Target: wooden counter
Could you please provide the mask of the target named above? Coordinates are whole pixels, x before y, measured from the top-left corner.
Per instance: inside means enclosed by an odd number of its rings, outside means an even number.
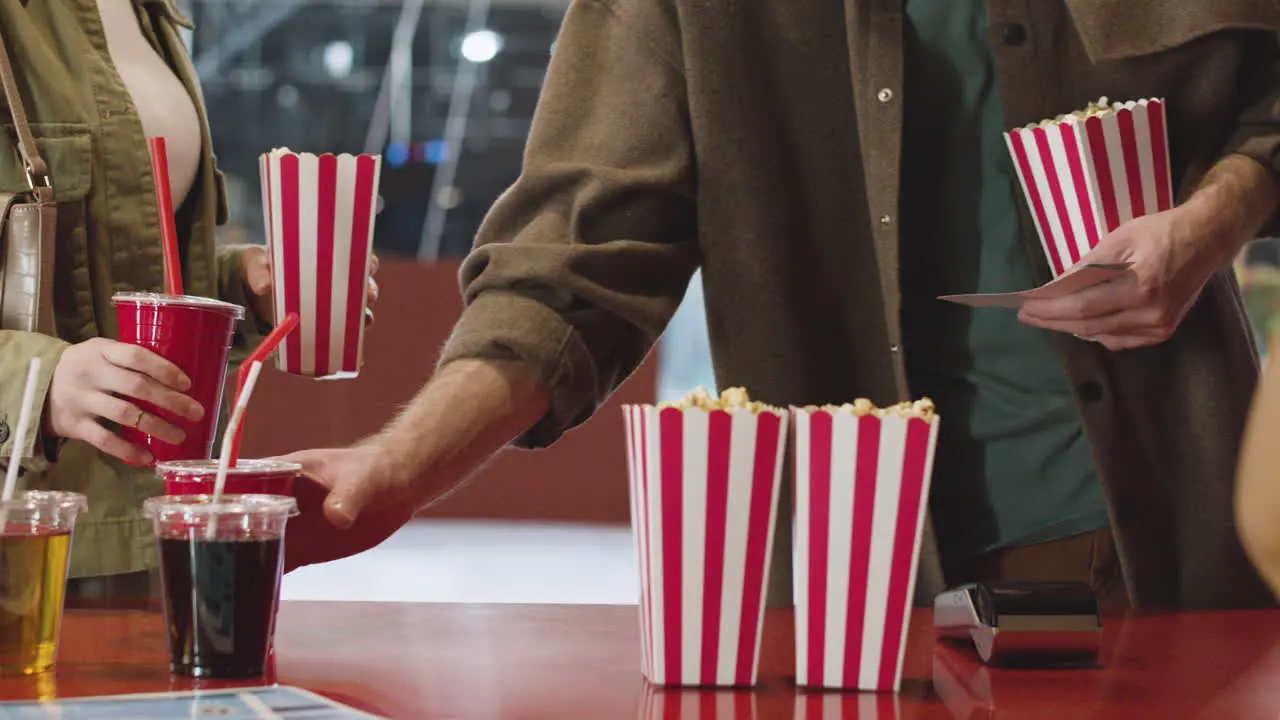
[[[754,692],[653,691],[644,687],[639,671],[635,607],[320,603],[284,603],[280,620],[276,681],[301,686],[390,718],[479,720],[514,717],[523,720],[697,720],[741,718],[815,720],[945,718],[1154,718],[1275,719],[1280,713],[1280,612],[1253,612],[1164,615],[1112,619],[1106,626],[1105,669],[1064,671],[987,670],[966,652],[936,642],[925,614],[917,615],[908,643],[904,689],[899,696],[796,692],[787,680],[792,652],[789,612],[773,612],[766,626],[762,687]],[[190,681],[168,676],[161,615],[150,610],[77,610],[68,612],[59,667],[54,676],[0,680],[0,699],[128,693],[193,687]]]

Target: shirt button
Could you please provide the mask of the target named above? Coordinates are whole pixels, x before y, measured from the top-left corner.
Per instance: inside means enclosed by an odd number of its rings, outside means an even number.
[[[1077,387],[1077,393],[1082,401],[1088,403],[1095,403],[1101,400],[1103,396],[1103,387],[1099,382],[1093,381],[1086,381],[1081,383]]]
[[[1008,23],[1003,26],[1001,33],[1002,39],[1004,43],[1010,46],[1019,46],[1025,43],[1027,36],[1026,30],[1023,25],[1016,23]]]
[[[890,215],[885,215],[880,218],[880,224],[886,226],[890,225],[892,223],[892,219]]]
[[[896,354],[901,352],[901,348],[899,344],[894,344],[889,347],[891,353]]]
[[[884,88],[878,91],[877,97],[881,103],[889,103],[893,98],[894,94],[892,90],[888,88]]]

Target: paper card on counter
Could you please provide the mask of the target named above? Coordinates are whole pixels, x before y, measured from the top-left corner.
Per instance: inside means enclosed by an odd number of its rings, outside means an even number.
[[[1061,297],[1116,278],[1124,274],[1130,267],[1131,263],[1119,264],[1086,264],[1040,287],[1024,291],[1008,293],[947,295],[937,299],[972,307],[995,307],[1018,308],[1027,300]]]
[[[264,687],[168,692],[32,701],[0,702],[0,718],[18,720],[47,720],[54,717],[63,720],[137,720],[141,718],[217,718],[221,720],[260,720],[264,718],[307,718],[313,720],[380,720],[379,717],[336,702],[312,692],[295,687],[275,685]]]

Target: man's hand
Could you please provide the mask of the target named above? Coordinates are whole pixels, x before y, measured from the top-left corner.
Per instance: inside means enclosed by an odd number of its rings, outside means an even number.
[[[241,273],[242,281],[251,299],[251,310],[258,319],[269,324],[273,319],[273,276],[270,265],[270,259],[267,250],[261,246],[253,246],[246,249],[241,255]],[[379,287],[372,275],[377,273],[379,265],[378,257],[374,256],[371,260],[371,275],[367,289],[366,325],[372,325],[374,317],[372,308],[376,304],[379,294]]]
[[[1028,300],[1022,307],[1019,317],[1024,323],[1096,341],[1113,350],[1132,349],[1160,343],[1170,338],[1218,266],[1199,249],[1205,245],[1195,235],[1195,225],[1186,218],[1186,208],[1175,209],[1135,219],[1102,239],[1094,250],[1082,259],[1081,263],[1113,264],[1132,263],[1131,268],[1120,277],[1062,297]]]
[[[1280,185],[1268,169],[1245,156],[1229,156],[1212,169],[1201,188],[1183,206],[1130,221],[1103,238],[1081,263],[1132,263],[1130,270],[1120,278],[1058,298],[1030,300],[1023,304],[1019,317],[1024,323],[1098,342],[1112,350],[1140,348],[1162,343],[1171,337],[1214,273],[1228,266],[1245,243],[1252,239],[1280,202]]]
[[[529,428],[548,411],[549,398],[536,371],[517,361],[458,360],[443,367],[396,420],[380,433],[353,448],[306,451],[283,459],[302,463],[305,477],[295,486],[301,515],[290,523],[286,557],[286,569],[339,559],[370,549],[387,539],[419,510],[451,491],[511,440]]]
[[[379,545],[412,518],[416,509],[430,499],[415,493],[414,478],[396,476],[382,460],[379,449],[359,446],[354,448],[307,451],[283,458],[303,465],[304,475],[294,486],[301,514],[289,523],[289,541],[286,551],[286,572],[307,565],[335,560],[354,555]]]

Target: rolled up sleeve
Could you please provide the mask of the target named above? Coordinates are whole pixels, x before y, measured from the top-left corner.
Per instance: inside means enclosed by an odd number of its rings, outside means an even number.
[[[529,447],[548,445],[568,429],[584,421],[644,359],[677,308],[697,263],[694,159],[677,35],[655,2],[629,4],[626,11],[602,0],[579,0],[567,12],[535,116],[520,178],[495,204],[479,230],[475,247],[459,273],[466,308],[442,354],[441,365],[461,358],[518,359],[536,368],[551,396],[550,412],[518,444]]]
[[[54,369],[69,344],[56,338],[36,333],[0,330],[0,438],[0,468],[7,468],[13,451],[30,362],[34,358],[40,358],[42,363],[35,394],[33,425],[21,449],[22,464],[29,470],[42,471],[57,459],[57,442],[47,442],[39,433],[42,414],[48,394]]]
[[[1272,35],[1269,40],[1260,43],[1256,58],[1250,65],[1254,70],[1242,85],[1242,110],[1237,117],[1226,147],[1227,154],[1240,154],[1251,158],[1270,169],[1280,182],[1280,36]],[[1261,236],[1280,236],[1280,208],[1262,232]]]

